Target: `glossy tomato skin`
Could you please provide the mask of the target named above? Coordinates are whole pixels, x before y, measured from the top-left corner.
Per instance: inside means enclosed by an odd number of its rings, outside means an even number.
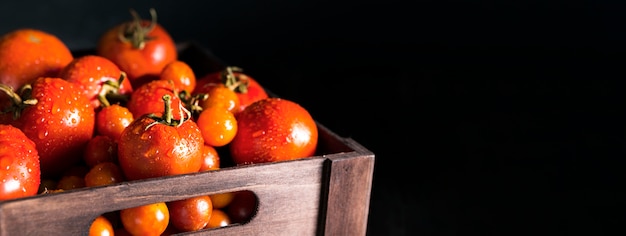
[[[162,234],[168,228],[170,216],[169,210],[165,202],[159,202],[151,204],[134,207],[120,210],[120,219],[124,228],[132,235],[144,235],[157,236]]]
[[[121,70],[126,72],[128,77],[135,88],[148,81],[159,78],[159,75],[165,66],[169,63],[176,60],[178,56],[175,43],[167,30],[157,23],[152,30],[148,32],[146,36],[152,39],[145,42],[144,48],[134,48],[131,42],[125,42],[120,40],[119,33],[129,26],[133,22],[124,22],[113,27],[105,32],[100,38],[96,48],[96,53],[109,59],[119,66]],[[142,20],[142,26],[147,27],[152,23],[148,20]]]
[[[203,229],[208,223],[213,209],[211,198],[206,195],[203,195],[190,198],[168,202],[167,204],[170,215],[170,224],[180,231],[187,232]]]
[[[0,39],[0,83],[10,86],[16,91],[24,85],[34,82],[38,77],[57,77],[61,70],[73,60],[73,56],[70,50],[64,42],[56,36],[48,32],[31,28],[20,28],[4,34]]]
[[[236,82],[246,83],[246,89],[242,90],[238,88],[232,88],[236,93],[239,98],[237,111],[233,111],[233,113],[237,113],[241,111],[246,107],[256,101],[269,97],[269,96],[262,85],[252,77],[242,72],[232,72],[235,78]],[[225,71],[221,71],[219,72],[210,73],[197,80],[196,87],[194,94],[203,93],[207,93],[211,88],[217,84],[223,84],[228,87],[233,85],[225,79],[227,72]]]
[[[163,113],[165,104],[163,100],[163,95],[170,95],[172,104],[171,108],[173,117],[176,119],[180,119],[181,111],[181,107],[183,107],[182,101],[178,95],[178,91],[172,81],[168,80],[153,80],[137,88],[132,94],[127,104],[128,109],[133,115],[133,117],[139,117],[146,114],[157,113]]]
[[[23,131],[29,138],[35,142],[40,156],[40,164],[42,173],[45,177],[58,176],[63,172],[73,166],[81,160],[87,144],[94,134],[95,128],[95,112],[88,98],[82,92],[80,87],[76,84],[57,77],[41,77],[32,84],[32,98],[36,99],[37,103],[22,110],[20,118],[11,123]]]
[[[118,144],[118,158],[119,164],[128,180],[132,180],[189,173],[198,172],[202,165],[203,159],[203,149],[204,141],[201,133],[196,123],[191,120],[187,120],[179,126],[172,126],[164,124],[154,124],[155,120],[147,115],[144,115],[135,120],[123,131]]]
[[[239,165],[246,164],[283,161],[314,156],[317,147],[318,137],[318,130],[314,120],[305,108],[292,101],[280,98],[271,97],[253,103],[243,111],[237,114],[238,131],[234,138],[229,145],[230,154],[234,162]]]
[[[0,125],[0,201],[17,198],[36,195],[41,181],[41,176],[39,160],[39,156],[34,142],[27,137],[20,129],[9,125]]]
[[[125,78],[120,81],[122,76],[122,72],[117,65],[110,60],[104,57],[96,55],[86,55],[74,59],[61,71],[59,77],[71,82],[81,85],[83,92],[90,100],[95,110],[100,107],[101,103],[98,97],[101,94],[106,95],[107,92],[122,96],[130,96],[133,90],[129,80]]]

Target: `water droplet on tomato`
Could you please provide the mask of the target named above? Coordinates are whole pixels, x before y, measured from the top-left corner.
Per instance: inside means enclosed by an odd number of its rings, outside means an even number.
[[[40,130],[38,133],[38,137],[39,139],[43,139],[49,135],[47,134],[49,134],[47,130]]]
[[[265,134],[265,130],[261,130],[254,132],[252,135],[253,138],[256,138],[261,136]]]

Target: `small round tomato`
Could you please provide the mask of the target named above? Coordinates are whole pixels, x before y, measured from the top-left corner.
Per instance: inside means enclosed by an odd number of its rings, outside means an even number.
[[[117,141],[123,130],[134,120],[134,116],[127,107],[117,104],[113,104],[101,107],[101,109],[97,111],[96,118],[96,133],[100,135],[108,136]]]
[[[210,107],[214,107],[216,106],[223,107],[234,114],[240,111],[239,108],[240,106],[239,97],[236,92],[222,84],[214,84],[216,85],[206,87],[206,93],[208,96],[204,100],[199,101],[199,105],[204,109],[208,109]]]
[[[96,217],[90,226],[89,231],[89,236],[110,236],[114,235],[114,231],[112,223],[105,217],[105,216],[101,215],[97,217]]]
[[[223,227],[227,226],[231,224],[231,221],[229,217],[223,210],[214,208],[208,223],[205,227],[207,229]]]
[[[120,210],[120,219],[124,228],[133,235],[159,235],[163,233],[169,225],[170,215],[169,210],[165,202],[160,202],[151,204],[134,207]]]
[[[233,113],[221,107],[209,107],[201,112],[196,122],[202,134],[205,143],[214,147],[221,147],[226,145],[234,139],[238,129],[237,120]]]
[[[211,199],[208,195],[204,195],[181,200],[169,202],[167,203],[171,218],[170,223],[179,230],[184,232],[195,231],[203,228],[207,225],[213,209]]]
[[[36,195],[38,191],[41,182],[40,175],[39,156],[34,142],[27,137],[21,130],[13,126],[0,124],[0,201],[4,200]]]
[[[235,195],[235,192],[224,192],[226,193],[221,193],[209,195],[212,201],[214,208],[218,208],[219,209],[227,207],[232,201]]]
[[[171,103],[169,94],[163,97],[165,104],[164,112],[159,113],[160,117],[156,114],[146,114],[136,119],[122,132],[118,145],[118,162],[128,180],[132,180],[173,175],[198,172],[202,164],[203,160],[202,154],[204,145],[204,141],[200,130],[195,122],[189,118],[180,120],[174,119],[171,112]]]
[[[314,120],[307,110],[298,104],[292,101],[280,98],[267,98],[251,104],[243,111],[237,114],[238,131],[235,137],[230,143],[229,148],[232,159],[238,165],[245,164],[282,161],[309,157],[314,156],[317,147],[318,137],[318,130]]]
[[[96,135],[89,141],[86,148],[83,156],[83,160],[88,167],[92,167],[100,163],[105,162],[117,162],[117,142],[112,138],[108,136],[100,135]]]
[[[258,202],[255,194],[252,191],[246,190],[235,192],[234,197],[228,206],[225,210],[228,215],[230,219],[233,223],[244,223],[248,221],[256,214]]]
[[[176,60],[178,56],[175,42],[165,28],[160,25],[156,20],[156,10],[150,9],[152,20],[143,20],[135,11],[131,9],[133,20],[124,22],[109,29],[100,37],[96,49],[97,54],[109,59],[119,66],[122,71],[125,71],[133,87],[136,88],[147,81],[158,79],[159,75],[165,66],[169,63]]]
[[[227,67],[223,70],[218,72],[210,73],[198,79],[196,89],[192,94],[207,93],[207,90],[216,84],[222,84],[234,91],[235,91],[239,98],[239,111],[242,111],[246,107],[256,101],[269,97],[269,96],[263,87],[252,77],[244,73],[242,69],[237,67]]]
[[[216,148],[205,143],[203,149],[203,162],[201,167],[198,171],[207,171],[220,169],[220,158]]]
[[[77,189],[81,188],[86,187],[84,177],[80,176],[72,175],[63,175],[65,176],[61,176],[61,177],[57,183],[56,189],[59,190],[68,190]]]
[[[196,83],[196,78],[194,72],[190,66],[186,62],[178,60],[176,60],[167,64],[163,69],[160,75],[159,79],[164,80],[172,80],[176,88],[180,91],[186,91],[190,93],[195,89]]]
[[[84,178],[86,188],[87,187],[100,186],[113,184],[118,183],[124,181],[124,177],[122,171],[118,165],[112,162],[102,162],[92,167],[89,171]]]

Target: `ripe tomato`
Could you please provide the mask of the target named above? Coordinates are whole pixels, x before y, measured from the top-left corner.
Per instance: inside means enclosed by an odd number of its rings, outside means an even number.
[[[171,109],[170,107],[171,103],[169,95],[164,95],[163,99],[166,105],[162,116],[158,117],[154,114],[146,114],[136,119],[123,131],[118,144],[118,161],[127,179],[131,180],[197,172],[201,167],[203,160],[202,156],[204,141],[200,130],[195,122],[188,118],[181,120],[176,120],[172,118]]]
[[[196,83],[196,77],[192,69],[187,63],[183,61],[176,60],[169,63],[165,66],[160,74],[159,79],[164,80],[172,80],[177,90],[182,91],[186,91],[190,93],[195,89]]]
[[[14,114],[16,119],[10,123],[20,129],[35,143],[40,156],[40,162],[41,172],[44,177],[57,176],[80,161],[82,158],[85,147],[94,134],[95,120],[95,112],[88,99],[83,93],[79,85],[56,77],[39,77],[32,85],[32,90],[26,90],[21,97],[14,94],[12,98],[15,105],[11,107],[9,114]],[[0,87],[0,91],[9,92],[4,90]]]
[[[86,187],[84,177],[73,175],[65,175],[60,177],[59,181],[57,183],[56,190],[69,190],[81,188]]]
[[[113,104],[106,106],[102,106],[100,110],[97,111],[96,116],[96,134],[107,136],[111,138],[116,141],[118,140],[123,130],[134,120],[134,116],[127,107],[119,104]]]
[[[87,187],[99,186],[108,185],[112,184],[119,183],[125,180],[122,171],[118,165],[112,162],[102,162],[92,167],[89,171],[84,177],[85,185]]]
[[[106,95],[123,96],[130,96],[133,90],[129,80],[125,78],[124,74],[117,65],[110,60],[104,57],[96,55],[86,55],[81,57],[75,58],[61,71],[59,77],[71,82],[79,84],[82,88],[83,92],[89,99],[94,109],[98,109],[103,101],[108,106],[110,101],[106,100]]]
[[[244,164],[282,161],[303,158],[313,156],[316,150],[318,139],[318,130],[314,120],[307,110],[298,104],[289,100],[278,98],[267,98],[251,104],[243,111],[237,114],[238,131],[236,135],[229,145],[230,154],[234,162],[239,165]]]
[[[231,224],[231,221],[229,217],[224,211],[220,209],[214,208],[208,223],[205,227],[207,229],[223,227],[227,226]]]
[[[216,149],[215,147],[208,145],[205,142],[203,149],[203,162],[199,171],[207,171],[220,169],[220,159],[219,154]]]
[[[100,135],[96,135],[89,141],[86,148],[83,156],[83,160],[85,164],[89,167],[93,167],[98,164],[104,162],[117,162],[117,142],[112,138],[108,136]]]
[[[60,71],[73,60],[73,56],[66,44],[53,34],[41,30],[28,28],[21,28],[4,34],[0,39],[0,83],[4,84],[11,87],[16,91],[24,85],[32,83],[39,77],[57,77]]]
[[[199,196],[181,200],[169,202],[167,204],[170,214],[170,222],[174,227],[183,232],[188,232],[203,229],[207,225],[213,209],[211,198],[206,195]]]
[[[218,208],[219,209],[227,207],[232,201],[236,192],[224,192],[226,193],[221,193],[209,195],[212,201],[214,208]]]
[[[133,235],[160,235],[165,231],[169,224],[170,216],[169,210],[164,202],[155,203],[141,206],[139,206],[120,210],[120,219],[124,228]]]
[[[181,119],[181,113],[183,113],[184,104],[183,103],[178,95],[178,91],[171,80],[154,80],[140,86],[132,93],[131,97],[126,106],[133,115],[136,118],[146,114],[157,113],[162,113],[165,105],[162,97],[166,94],[170,96],[172,113],[175,119]]]
[[[121,23],[107,30],[100,38],[96,47],[96,54],[105,57],[109,59],[119,66],[121,70],[126,72],[131,84],[135,88],[148,81],[158,79],[160,73],[167,64],[177,59],[178,56],[175,43],[166,29],[161,26],[156,20],[156,10],[150,9],[152,20],[147,20],[141,19],[137,13],[131,9],[133,20]]]
[[[27,137],[21,130],[13,126],[0,124],[0,201],[4,200],[36,195],[41,181],[40,176],[40,171],[39,156],[34,142]]]
[[[242,69],[237,67],[227,67],[223,70],[218,72],[210,73],[197,80],[196,89],[192,94],[206,93],[210,88],[216,84],[223,84],[227,87],[236,92],[239,98],[239,111],[241,111],[254,102],[268,97],[268,95],[264,88],[253,78],[243,73]]]
[[[101,216],[96,217],[90,226],[89,231],[89,236],[110,236],[114,235],[114,229],[112,223],[103,215],[99,215]]]
[[[239,97],[235,91],[229,88],[222,84],[216,84],[214,85],[205,85],[205,92],[208,96],[204,99],[198,102],[200,106],[204,109],[208,109],[210,107],[222,107],[227,110],[235,114],[240,111],[240,104]]]
[[[258,202],[255,194],[251,191],[247,190],[240,191],[234,192],[235,194],[232,200],[225,210],[230,219],[233,223],[244,223],[248,221],[256,214]]]
[[[214,147],[221,147],[226,145],[234,139],[238,129],[237,121],[234,114],[222,107],[209,107],[201,112],[196,122],[202,134],[205,143]]]

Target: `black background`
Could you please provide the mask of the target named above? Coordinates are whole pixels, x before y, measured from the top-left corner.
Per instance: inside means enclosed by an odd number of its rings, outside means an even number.
[[[624,198],[625,91],[624,56],[626,1],[492,1],[486,0],[464,1],[324,1],[279,0],[263,1],[242,0],[224,1],[4,1],[0,6],[0,33],[23,27],[39,28],[57,35],[74,50],[93,48],[103,30],[131,17],[127,10],[132,7],[147,18],[150,6],[157,10],[159,21],[177,41],[194,40],[200,42],[229,64],[238,65],[275,93],[300,103],[319,121],[341,136],[352,138],[377,154],[369,217],[368,235],[567,235],[578,234],[603,235],[613,231],[624,231],[622,226],[626,220]]]

